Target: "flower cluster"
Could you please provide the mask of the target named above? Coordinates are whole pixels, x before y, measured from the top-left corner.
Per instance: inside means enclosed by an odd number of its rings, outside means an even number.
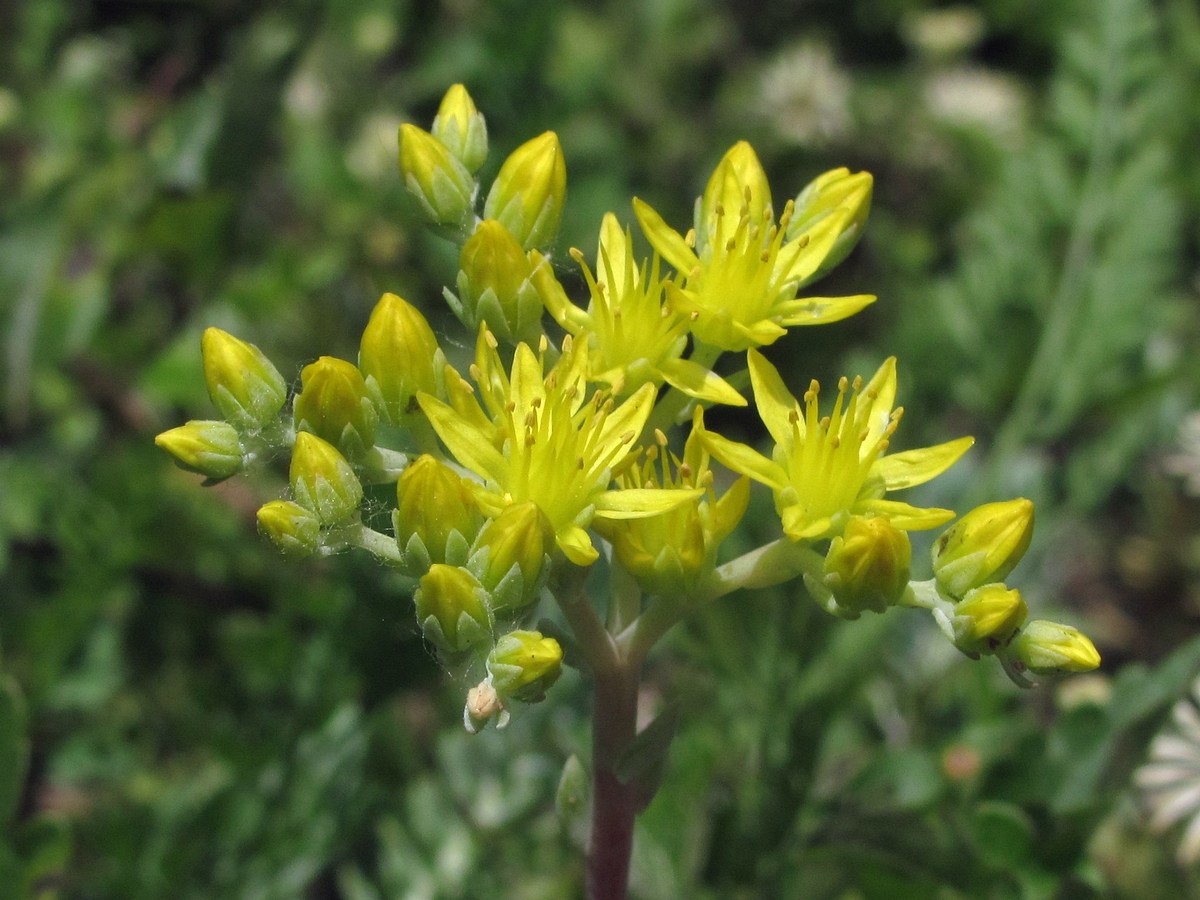
[[[764,170],[750,145],[739,142],[722,157],[696,204],[694,226],[682,234],[638,198],[631,212],[653,252],[642,258],[617,213],[603,216],[594,262],[572,249],[587,293],[573,302],[552,251],[565,201],[566,170],[559,138],[550,131],[520,146],[503,162],[481,205],[478,174],[488,154],[487,125],[463,87],[449,90],[429,131],[412,124],[400,128],[400,171],[420,217],[459,247],[459,270],[444,298],[474,340],[473,358],[456,367],[417,305],[385,293],[365,324],[357,362],[324,356],[304,368],[289,411],[286,382],[258,348],[213,328],[202,339],[205,380],[221,420],[192,422],[159,435],[158,443],[182,465],[215,481],[235,475],[257,459],[290,448],[289,495],[261,507],[259,528],[282,552],[305,556],[360,546],[412,578],[416,621],[445,664],[474,681],[463,712],[468,729],[507,720],[512,703],[539,701],[561,672],[564,654],[558,637],[530,629],[537,607],[558,601],[585,663],[634,665],[657,637],[691,609],[733,591],[801,577],[818,604],[845,619],[902,606],[928,609],[951,643],[970,656],[995,654],[1014,678],[1094,668],[1100,660],[1089,640],[1069,626],[1026,620],[1025,601],[1003,581],[1029,545],[1034,509],[1023,499],[972,510],[935,540],[930,580],[913,581],[910,531],[947,525],[953,511],[912,505],[892,496],[943,474],[972,445],[970,437],[890,454],[904,410],[896,405],[896,361],[887,358],[870,378],[841,378],[830,399],[815,380],[798,397],[762,351],[794,326],[831,323],[864,309],[875,297],[801,295],[850,252],[863,231],[872,193],[871,175],[839,169],[824,173],[785,202],[778,216]],[[721,548],[747,510],[752,481],[770,489],[780,524],[778,540],[728,561]],[[771,446],[767,454],[710,429],[706,410],[748,404],[736,386],[748,383]],[[390,534],[370,528],[361,515],[365,484],[396,487]],[[606,625],[578,593],[588,569],[602,559],[610,571]]]

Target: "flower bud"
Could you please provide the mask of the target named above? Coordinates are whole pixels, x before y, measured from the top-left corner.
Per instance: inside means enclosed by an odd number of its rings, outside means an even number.
[[[510,716],[509,712],[505,709],[489,677],[468,691],[464,708],[463,720],[465,730],[473,735],[486,726],[489,721],[495,717],[497,730],[507,727]]]
[[[529,702],[537,702],[543,699],[545,692],[561,674],[563,652],[558,642],[535,631],[514,631],[500,637],[487,660],[487,668],[495,688],[501,698],[508,698]]]
[[[752,226],[761,225],[768,214],[772,200],[767,178],[760,161],[751,145],[745,141],[738,141],[722,158],[714,170],[697,207],[696,231],[702,242],[701,248],[723,244],[734,234],[744,213]]]
[[[824,583],[831,590],[836,601],[849,617],[856,617],[866,610],[881,613],[899,600],[908,586],[911,560],[911,544],[907,534],[896,528],[883,516],[851,516],[843,532],[832,541],[824,563]]]
[[[1101,658],[1092,641],[1074,627],[1068,625],[1041,620],[1031,621],[1014,639],[1010,648],[1012,656],[1023,664],[1029,671],[1039,675],[1085,672],[1096,669],[1100,664]]]
[[[258,348],[219,329],[210,327],[202,335],[202,355],[205,380],[211,399],[225,419],[239,431],[255,431],[277,417],[287,397],[287,385],[279,372]]]
[[[374,444],[377,414],[369,396],[362,374],[352,363],[332,357],[322,356],[301,371],[302,390],[294,399],[293,410],[296,429],[311,432],[337,447],[348,459],[360,460]]]
[[[473,548],[472,559],[480,561],[480,581],[492,592],[492,609],[521,608],[539,599],[549,552],[555,545],[554,533],[548,519],[534,502],[524,502],[507,506],[495,518],[488,521],[478,535]]]
[[[840,211],[846,218],[841,230],[832,247],[815,271],[797,287],[802,287],[819,279],[846,258],[861,237],[870,208],[873,190],[873,176],[868,172],[851,173],[844,167],[824,173],[804,188],[795,199],[794,213],[788,223],[785,238],[789,241],[798,238],[833,213]]]
[[[413,398],[419,392],[436,393],[437,369],[442,357],[436,338],[425,317],[413,306],[396,294],[385,292],[374,309],[361,338],[359,364],[368,391],[378,406],[383,419],[390,424],[398,424],[402,417],[417,409]]]
[[[276,500],[266,503],[257,511],[258,530],[271,540],[279,551],[286,555],[304,556],[314,553],[318,547],[320,522],[314,513],[293,501]]]
[[[505,226],[525,249],[548,246],[555,239],[559,226],[566,193],[566,168],[557,134],[548,131],[518,147],[503,164],[485,202],[484,218],[497,220]]]
[[[326,441],[308,432],[298,432],[295,439],[289,473],[292,491],[296,502],[314,513],[322,525],[335,525],[344,523],[357,511],[363,497],[362,488],[351,466],[338,450]]]
[[[463,84],[456,84],[451,86],[443,98],[432,125],[432,135],[446,147],[454,157],[458,159],[469,173],[476,173],[486,160],[488,145],[486,123]]]
[[[970,511],[938,538],[932,547],[932,564],[939,589],[953,597],[960,598],[971,588],[1003,580],[1021,559],[1030,544],[1034,518],[1034,504],[1026,499],[1021,498],[1008,501],[985,504]]]
[[[397,507],[393,514],[394,533],[400,550],[405,554],[410,569],[414,574],[424,571],[431,563],[465,562],[469,545],[478,532],[482,517],[469,483],[453,470],[430,455],[423,455],[409,464],[397,482]]]
[[[1007,642],[1026,619],[1028,610],[1019,590],[1006,588],[1002,583],[985,585],[969,591],[964,599],[954,607],[953,629],[955,645],[963,652],[972,656],[982,653],[991,653]]]
[[[458,296],[446,289],[445,296],[453,311],[468,329],[477,333],[481,322],[486,322],[490,331],[503,342],[514,345],[522,340],[534,347],[542,333],[541,323],[543,308],[541,296],[531,280],[533,265],[520,245],[504,225],[489,219],[482,222],[463,246],[460,257],[460,271],[457,278]]]
[[[155,436],[155,444],[173,456],[177,465],[187,470],[204,475],[212,482],[220,481],[237,473],[242,469],[244,457],[237,430],[227,422],[194,420]]]
[[[400,144],[399,159],[400,169],[406,187],[432,224],[454,227],[465,227],[474,214],[473,207],[476,185],[470,172],[449,149],[431,134],[411,124],[400,125],[399,138]]]
[[[460,653],[491,637],[492,621],[487,601],[487,592],[474,576],[461,567],[434,563],[420,580],[414,596],[417,619],[421,626],[424,636],[440,650],[452,653]]]

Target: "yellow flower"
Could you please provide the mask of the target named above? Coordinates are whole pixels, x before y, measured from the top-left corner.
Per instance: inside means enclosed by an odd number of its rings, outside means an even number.
[[[690,328],[698,339],[717,348],[738,351],[773,343],[791,326],[829,323],[850,316],[874,301],[873,295],[797,298],[797,289],[812,278],[833,250],[843,232],[854,225],[859,206],[844,205],[817,219],[801,233],[788,237],[795,204],[789,201],[776,225],[767,180],[751,145],[740,141],[722,158],[697,206],[697,226],[685,237],[670,227],[654,209],[635,197],[634,211],[650,244],[685,279],[681,288],[670,283],[668,293],[672,306],[695,317]]]
[[[793,540],[817,540],[840,534],[849,515],[885,515],[898,530],[933,528],[953,518],[952,510],[918,508],[905,503],[884,499],[884,493],[921,484],[941,474],[970,447],[974,439],[966,437],[932,447],[885,456],[889,442],[904,410],[892,407],[896,388],[895,359],[888,358],[866,385],[857,377],[852,384],[842,377],[832,414],[820,419],[818,408],[819,384],[813,381],[800,404],[785,386],[777,370],[759,352],[748,353],[749,370],[759,414],[776,444],[770,460],[748,447],[705,430],[702,437],[711,454],[727,466],[771,487],[786,535]],[[702,415],[697,415],[696,427],[703,430]]]
[[[567,332],[577,335],[587,332],[590,352],[589,380],[607,382],[618,397],[631,394],[646,384],[659,386],[665,382],[692,397],[708,402],[743,406],[747,402],[723,379],[699,363],[681,358],[686,347],[690,316],[665,302],[666,279],[659,276],[659,260],[638,267],[633,255],[630,235],[620,227],[615,216],[608,212],[602,221],[595,275],[577,250],[570,251],[583,270],[590,294],[590,304],[586,311],[572,304],[547,263],[535,254],[534,281],[549,312]]]
[[[693,498],[692,492],[655,489],[612,489],[612,472],[625,464],[653,406],[656,390],[648,384],[618,405],[604,390],[587,395],[587,341],[566,339],[560,361],[546,372],[545,342],[537,355],[526,343],[517,344],[510,376],[502,368],[495,337],[481,329],[472,375],[480,393],[481,404],[464,379],[447,377],[450,405],[424,392],[417,397],[431,425],[458,462],[484,479],[478,498],[487,515],[497,515],[507,504],[533,501],[551,523],[557,544],[576,565],[589,565],[599,556],[586,529],[594,518],[637,518],[658,514]]]
[[[741,477],[718,499],[713,488],[714,478],[709,466],[710,458],[698,431],[694,429],[686,442],[682,460],[668,452],[666,435],[656,431],[656,445],[620,476],[619,482],[630,487],[657,487],[693,493],[697,490],[704,492],[693,502],[684,503],[663,514],[643,519],[597,523],[597,531],[612,543],[615,554],[645,592],[668,596],[688,596],[714,566],[719,545],[735,528],[745,513],[749,498],[749,478]]]

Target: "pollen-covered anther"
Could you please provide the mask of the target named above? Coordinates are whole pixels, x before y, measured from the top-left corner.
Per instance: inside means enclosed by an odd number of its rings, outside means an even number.
[[[621,434],[618,440],[618,444],[625,444],[631,442],[637,434],[634,431],[630,430]]]
[[[687,232],[684,238],[685,242],[689,247],[694,249],[696,245],[696,233],[694,228],[690,228]]]
[[[570,247],[567,252],[578,265],[586,265],[585,261],[585,257],[582,251],[578,248],[574,247]]]
[[[549,346],[549,338],[544,334],[542,334],[539,339],[538,345],[539,353],[540,355],[544,356]]]
[[[481,371],[476,363],[471,363],[468,368],[469,373],[474,381],[478,384],[483,380]],[[470,385],[465,379],[460,379],[460,383],[466,385],[469,389]]]
[[[668,443],[668,439],[664,432],[660,428],[655,428],[655,438],[656,444],[660,447],[666,447]]]
[[[839,378],[838,384],[838,388],[840,393],[845,393],[849,386],[849,380],[845,375]]]
[[[737,247],[737,242],[736,237],[732,237],[725,243],[725,249],[727,253],[732,253]]]
[[[494,350],[499,347],[499,341],[490,330],[484,330],[484,338],[489,347]]]
[[[584,456],[579,456],[576,463],[578,470],[582,471],[586,469],[586,462]]]
[[[693,475],[693,471],[690,465],[685,463],[679,466],[678,471],[679,477],[685,482],[691,482]]]
[[[798,424],[800,419],[800,415],[798,410],[793,408],[788,415],[789,423],[793,425]],[[806,400],[808,399],[806,394]]]
[[[863,379],[861,375],[859,375],[854,377],[853,388],[856,392],[862,390]],[[875,396],[876,391],[871,391],[868,396],[869,399],[873,400]]]

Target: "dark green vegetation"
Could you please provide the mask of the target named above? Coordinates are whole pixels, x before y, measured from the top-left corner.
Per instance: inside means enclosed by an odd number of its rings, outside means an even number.
[[[562,761],[586,742],[578,677],[504,731],[469,739],[459,725],[463,690],[431,663],[399,583],[364,556],[288,564],[254,535],[254,510],[284,490],[281,466],[204,491],[152,445],[156,431],[210,411],[199,366],[199,331],[215,324],[256,343],[290,376],[320,353],[353,359],[365,317],[383,290],[399,292],[436,321],[456,264],[446,246],[413,224],[395,168],[397,124],[428,121],[450,82],[466,83],[492,129],[491,173],[511,148],[548,127],[561,135],[570,184],[560,247],[593,248],[600,215],[639,194],[681,225],[714,162],[737,138],[751,139],[781,194],[838,164],[876,173],[875,207],[863,243],[821,290],[879,293],[880,302],[848,323],[790,335],[769,352],[796,380],[872,371],[885,354],[899,355],[908,447],[973,433],[980,443],[931,502],[956,508],[1019,493],[1037,500],[1040,520],[1023,587],[1045,612],[1086,625],[1105,655],[1104,676],[1018,693],[993,666],[971,667],[915,617],[832,622],[800,595],[731,597],[677,635],[648,680],[681,702],[683,724],[662,791],[642,821],[633,882],[637,897],[926,898],[1179,898],[1195,886],[1137,819],[1128,779],[1165,714],[1200,666],[1200,504],[1167,469],[1184,416],[1197,407],[1200,19],[1192,0],[993,0],[947,10],[916,0],[719,5],[692,0],[296,3],[23,1],[0,10],[0,318],[4,361],[0,423],[0,896],[241,898],[568,897],[578,892],[582,863],[553,806]]]

